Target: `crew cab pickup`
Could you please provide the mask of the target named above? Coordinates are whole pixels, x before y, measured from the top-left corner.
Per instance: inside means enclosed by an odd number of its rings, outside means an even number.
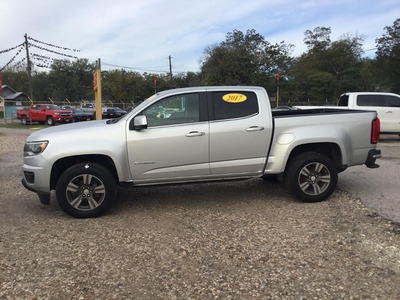
[[[33,104],[27,109],[21,109],[17,110],[17,117],[23,125],[27,125],[28,123],[37,122],[40,124],[54,125],[57,123],[68,123],[73,121],[72,111],[63,109],[55,105],[49,104]]]
[[[87,123],[75,123],[60,127],[49,128],[32,133],[27,139],[24,147],[23,184],[27,189],[37,193],[42,204],[50,204],[51,191],[55,189],[55,196],[61,208],[71,216],[83,218],[99,216],[107,210],[116,196],[117,186],[147,186],[164,184],[245,179],[257,177],[265,179],[278,179],[284,182],[293,195],[307,202],[315,202],[327,199],[336,188],[339,173],[352,166],[365,164],[369,168],[377,168],[376,159],[381,157],[381,152],[377,147],[381,125],[375,111],[328,109],[277,111],[272,112],[266,90],[261,87],[225,86],[221,87],[196,87],[170,90],[157,93],[120,118],[94,121]]]
[[[337,106],[332,108],[357,109],[377,111],[381,124],[381,133],[392,134],[400,134],[400,95],[392,93],[374,92],[349,92],[341,95]],[[321,108],[321,106],[294,106],[293,109],[310,109]],[[325,106],[322,108],[328,108]]]

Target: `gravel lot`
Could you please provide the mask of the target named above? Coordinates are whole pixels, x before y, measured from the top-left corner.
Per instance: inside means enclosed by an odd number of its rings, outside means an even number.
[[[41,206],[36,195],[24,189],[21,184],[22,149],[26,134],[0,134],[0,299],[299,299],[400,299],[400,226],[382,218],[342,191],[337,190],[329,201],[313,204],[302,203],[288,195],[282,184],[255,179],[241,182],[129,189],[119,189],[117,202],[105,216],[95,219],[73,219],[61,211],[53,197],[51,206]]]

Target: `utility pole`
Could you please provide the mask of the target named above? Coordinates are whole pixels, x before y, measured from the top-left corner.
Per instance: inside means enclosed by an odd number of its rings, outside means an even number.
[[[31,62],[30,60],[28,40],[27,34],[25,34],[25,46],[26,50],[27,64],[27,70],[28,78],[30,93],[30,97],[33,101],[33,91],[32,86],[31,69]]]
[[[102,118],[102,102],[101,81],[101,62],[100,57],[96,62],[96,67],[95,71],[93,75],[93,84],[95,95],[95,105],[96,109],[95,110],[96,120],[101,120]]]
[[[169,55],[169,61],[170,75],[170,81],[172,84],[172,66],[171,59],[171,55]]]

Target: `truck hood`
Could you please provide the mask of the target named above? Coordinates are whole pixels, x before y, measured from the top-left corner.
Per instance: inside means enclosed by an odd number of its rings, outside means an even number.
[[[65,138],[76,135],[81,134],[87,135],[91,133],[99,133],[111,127],[116,124],[107,124],[106,121],[108,120],[93,120],[95,121],[83,122],[79,122],[75,123],[58,125],[51,127],[39,130],[29,135],[26,141],[37,141],[53,139]]]

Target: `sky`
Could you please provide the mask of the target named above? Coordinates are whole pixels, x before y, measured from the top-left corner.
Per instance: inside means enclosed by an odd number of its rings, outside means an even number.
[[[52,0],[0,0],[0,5],[2,9],[0,37],[0,70],[13,58],[12,64],[20,62],[27,56],[25,47],[18,47],[10,51],[8,50],[25,42],[25,33],[29,37],[28,42],[33,45],[28,48],[31,57],[37,71],[46,71],[50,69],[37,66],[44,63],[38,55],[56,59],[74,59],[67,56],[86,58],[91,62],[101,59],[101,70],[124,69],[132,71],[160,74],[170,72],[170,60],[173,74],[200,71],[200,62],[204,57],[205,48],[225,41],[227,33],[237,30],[244,32],[253,29],[271,44],[284,42],[295,46],[292,54],[296,57],[307,50],[303,40],[305,31],[320,27],[331,27],[331,41],[339,39],[342,35],[363,36],[365,56],[374,57],[376,44],[375,40],[386,33],[385,27],[393,25],[394,21],[400,17],[400,0],[282,0],[278,1],[264,0],[167,0],[116,0],[112,1],[96,0]]]

